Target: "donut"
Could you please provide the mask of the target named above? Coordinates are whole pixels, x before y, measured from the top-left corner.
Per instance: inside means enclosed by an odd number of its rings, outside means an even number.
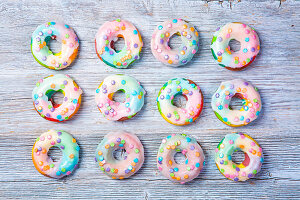
[[[113,179],[122,179],[130,177],[134,174],[140,169],[144,162],[144,150],[143,146],[137,136],[133,134],[125,132],[120,132],[116,133],[107,134],[98,146],[96,150],[96,155],[95,160],[99,165],[101,170],[107,175]],[[119,150],[117,149],[125,150],[127,154],[124,158],[124,160],[117,160],[113,155],[114,151]]]
[[[196,178],[200,173],[202,169],[205,164],[205,157],[202,149],[195,139],[184,134],[173,134],[162,140],[158,153],[157,158],[157,166],[162,175],[166,177],[172,181],[177,182],[182,184],[192,180]],[[181,164],[177,163],[174,159],[175,153],[182,153],[186,158],[185,162]]]
[[[229,23],[220,28],[221,27],[217,28],[216,32],[214,33],[213,38],[211,44],[211,51],[214,58],[220,66],[224,67],[230,70],[240,70],[250,65],[255,59],[260,49],[260,45],[259,38],[255,30],[247,25],[237,22],[232,22],[234,23]],[[240,42],[240,50],[235,52],[230,49],[229,42],[234,39]]]
[[[70,76],[61,74],[51,75],[43,79],[41,79],[37,82],[36,86],[33,90],[32,95],[34,108],[40,115],[42,117],[48,120],[56,122],[60,122],[68,120],[77,112],[80,106],[81,102],[81,98],[82,90]],[[63,103],[61,104],[57,104],[53,101],[52,97],[55,92],[60,92],[64,94]]]
[[[235,127],[247,125],[257,118],[261,112],[262,106],[260,95],[257,88],[250,83],[242,79],[234,79],[234,80],[222,82],[220,86],[212,97],[211,105],[217,118],[227,125]],[[243,100],[243,107],[239,110],[233,110],[230,105],[232,97],[235,97]]]
[[[141,36],[139,32],[135,26],[128,21],[118,19],[110,22],[105,22],[99,29],[96,35],[95,40],[95,44],[96,52],[99,58],[106,64],[112,67],[119,68],[126,68],[135,61],[140,58],[139,54],[140,54],[143,44]],[[121,36],[125,41],[125,45],[121,51],[116,51],[114,48],[114,44]]]
[[[122,75],[118,74],[119,75],[113,75],[106,77],[96,90],[95,100],[100,111],[106,119],[114,121],[123,121],[131,118],[137,114],[140,111],[144,104],[144,96],[146,92],[137,80],[132,77],[126,75]],[[121,91],[125,93],[126,99],[124,102],[118,102],[113,100],[113,96],[116,91]]]
[[[203,96],[199,86],[191,80],[183,78],[175,78],[170,80],[166,83],[165,83],[158,93],[157,102],[158,109],[162,117],[168,122],[175,125],[185,125],[189,124],[197,119],[201,112],[203,107]],[[173,103],[174,97],[177,95],[183,95],[187,101],[185,108],[176,107]]]
[[[69,66],[73,61],[76,57],[78,52],[79,46],[79,41],[77,36],[73,29],[68,25],[60,23],[52,22],[48,22],[37,27],[37,28],[33,33],[31,39],[31,51],[33,56],[37,62],[43,66],[51,69],[60,70],[65,68]],[[62,44],[60,53],[53,53],[49,47],[49,40],[56,40]]]
[[[170,19],[157,26],[152,36],[151,42],[151,46],[152,52],[156,59],[164,64],[175,67],[183,65],[189,62],[193,57],[198,50],[199,42],[198,33],[192,25],[185,21],[181,19]],[[175,34],[179,35],[182,41],[180,48],[171,49],[169,45],[169,39]]]
[[[50,130],[44,133],[39,137],[36,140],[33,146],[32,151],[32,157],[33,163],[36,169],[42,174],[48,177],[55,178],[59,179],[63,177],[72,173],[74,169],[78,167],[79,155],[79,151],[80,149],[77,143],[75,138],[74,138],[68,133],[64,131],[60,130],[58,131],[54,130]],[[57,147],[61,150],[63,155],[59,161],[53,161],[47,154],[49,150],[53,146]]]
[[[264,160],[263,156],[262,149],[256,141],[249,136],[245,134],[239,133],[234,133],[232,134],[227,134],[218,145],[216,149],[215,160],[217,166],[220,172],[227,178],[234,181],[245,181],[249,179],[254,177],[260,170],[262,164]],[[243,151],[245,156],[244,160],[241,164],[237,164],[232,161],[232,154],[237,150]]]

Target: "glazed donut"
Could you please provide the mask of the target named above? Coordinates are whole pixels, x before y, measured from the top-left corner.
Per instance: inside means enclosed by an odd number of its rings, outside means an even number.
[[[253,177],[260,171],[263,160],[264,162],[263,156],[262,149],[256,141],[249,136],[245,134],[239,133],[235,133],[231,134],[227,134],[218,145],[216,149],[215,160],[217,166],[220,172],[227,178],[234,181],[245,181]],[[232,161],[232,154],[237,150],[243,151],[245,156],[245,160],[241,164],[237,164]]]
[[[230,70],[240,70],[245,68],[253,62],[260,50],[260,45],[259,38],[255,30],[248,26],[244,24],[237,22],[233,23],[229,23],[220,28],[221,27],[217,28],[217,29],[213,36],[211,47],[212,54],[214,58],[220,66],[224,67]],[[240,50],[236,52],[230,50],[229,41],[234,39],[241,43]]]
[[[157,26],[152,36],[151,42],[151,46],[152,52],[156,59],[165,64],[171,66],[178,66],[183,65],[189,62],[193,57],[198,50],[199,41],[198,34],[196,30],[192,25],[181,19],[170,19]],[[171,49],[169,45],[169,39],[175,34],[181,35],[182,45],[177,49]]]
[[[203,96],[201,92],[200,87],[198,86],[192,81],[188,79],[180,78],[174,78],[165,83],[161,89],[158,94],[157,101],[158,110],[163,118],[168,122],[175,125],[186,125],[196,120],[200,114],[202,110],[203,106]],[[180,108],[176,107],[173,103],[174,97],[177,95],[182,95],[186,98],[187,102],[185,108]]]
[[[135,26],[128,21],[124,20],[117,19],[117,20],[109,22],[104,23],[99,29],[96,35],[95,42],[96,52],[99,58],[106,64],[113,67],[118,68],[126,68],[132,63],[136,60],[140,58],[139,54],[140,54],[143,44],[140,33]],[[120,51],[116,51],[114,48],[114,44],[121,36],[125,41],[124,48]]]
[[[74,169],[78,167],[79,155],[79,151],[80,149],[75,139],[68,133],[64,131],[49,130],[49,131],[44,133],[39,137],[37,138],[35,143],[32,149],[32,157],[33,163],[36,169],[42,174],[48,177],[55,178],[61,178],[72,173]],[[63,157],[58,161],[53,161],[47,154],[49,150],[52,146],[58,147],[62,151]]]
[[[67,25],[59,23],[52,22],[48,22],[37,27],[37,29],[33,32],[31,40],[31,51],[33,56],[39,64],[43,66],[51,69],[60,70],[65,68],[71,64],[76,57],[78,52],[79,47],[79,43],[78,38],[74,30]],[[59,41],[62,44],[60,53],[53,53],[49,48],[48,44],[51,39]]]
[[[35,109],[40,115],[42,117],[46,119],[51,121],[60,122],[65,121],[71,118],[78,110],[80,106],[81,102],[81,96],[82,92],[81,88],[77,85],[75,81],[70,78],[70,76],[61,74],[52,75],[38,81],[32,93],[33,102]],[[60,92],[64,94],[63,103],[61,104],[57,104],[53,101],[52,96],[55,92]]]
[[[198,176],[202,169],[205,164],[205,157],[202,149],[194,138],[188,137],[184,134],[179,135],[173,134],[162,140],[162,144],[160,145],[157,157],[157,164],[158,168],[162,175],[168,178],[172,181],[178,182],[183,184],[184,183],[192,180]],[[185,162],[182,164],[178,164],[174,159],[174,155],[180,151],[186,158]]]
[[[134,174],[140,169],[143,164],[144,160],[144,150],[143,146],[136,135],[125,132],[107,134],[98,146],[96,150],[96,154],[95,161],[99,163],[100,169],[107,175],[114,179],[122,179],[130,177]],[[128,155],[124,157],[124,160],[116,160],[112,154],[118,149],[125,150]]]
[[[96,90],[95,100],[100,111],[106,119],[116,121],[123,121],[131,118],[137,114],[140,111],[144,104],[144,99],[145,91],[138,81],[132,77],[125,75],[112,75],[107,77],[106,77]],[[125,102],[117,102],[112,100],[113,94],[118,91],[124,91],[126,98]]]
[[[236,79],[230,81],[222,82],[216,93],[212,96],[212,100],[211,105],[216,115],[221,121],[227,125],[235,127],[247,125],[257,118],[261,112],[262,106],[260,95],[257,88],[252,85],[248,82],[242,79]],[[230,106],[230,102],[233,96],[243,100],[243,107],[239,110],[233,110]]]

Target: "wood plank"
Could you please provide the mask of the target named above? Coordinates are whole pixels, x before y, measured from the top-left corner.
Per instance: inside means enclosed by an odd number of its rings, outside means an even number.
[[[300,175],[299,160],[300,148],[299,106],[300,86],[300,28],[300,1],[288,0],[284,1],[268,0],[232,1],[169,0],[165,1],[152,0],[114,1],[103,0],[97,1],[90,0],[58,1],[35,0],[27,1],[12,0],[0,2],[0,122],[0,199],[32,198],[43,199],[53,198],[58,199],[199,199],[300,199]],[[73,119],[64,123],[54,123],[44,120],[37,114],[32,105],[31,92],[37,80],[48,75],[57,73],[70,74],[84,90],[82,106]],[[247,126],[238,128],[227,127],[214,116],[210,106],[211,97],[221,81],[234,78],[244,78],[258,87],[263,101],[263,111],[259,119]],[[206,166],[198,178],[188,184],[182,185],[173,184],[161,175],[156,168],[156,154],[162,138],[172,133],[186,133],[196,138],[203,148],[206,158]],[[232,21],[241,21],[256,29],[260,37],[262,49],[255,62],[245,70],[238,72],[229,71],[218,66],[213,60],[209,46],[214,30],[219,26]],[[74,174],[61,180],[54,180],[40,175],[34,168],[31,158],[31,149],[36,137],[51,128],[66,130],[76,138],[81,148],[80,165]],[[96,146],[106,134],[117,130],[126,130],[137,134],[145,147],[145,162],[141,170],[131,178],[123,181],[112,180],[101,173],[93,159]],[[74,64],[63,71],[53,71],[40,66],[33,58],[30,51],[30,35],[38,25],[47,21],[61,21],[72,26],[80,38],[80,53]],[[94,102],[94,92],[98,85],[106,76],[118,73],[125,73],[139,79],[147,92],[144,109],[133,119],[123,122],[110,122],[102,118]],[[219,173],[213,159],[214,150],[219,142],[226,134],[232,132],[243,132],[255,138],[264,150],[265,162],[259,175],[247,182],[237,183],[227,180]],[[108,67],[98,59],[94,49],[94,37],[97,30],[104,22],[117,18],[128,19],[140,30],[144,43],[141,59],[128,69],[120,70]],[[185,66],[177,68],[168,67],[155,60],[151,52],[150,45],[151,36],[155,27],[164,20],[173,17],[182,17],[196,26],[200,33],[200,49],[192,61]],[[174,126],[164,121],[158,112],[155,100],[160,87],[169,79],[174,77],[186,77],[198,83],[204,95],[204,108],[200,118],[193,124],[183,127]]]

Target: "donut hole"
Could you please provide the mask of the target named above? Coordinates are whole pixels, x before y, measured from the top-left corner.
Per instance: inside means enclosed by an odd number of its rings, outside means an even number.
[[[245,100],[239,95],[241,94],[237,94],[233,96],[230,102],[229,107],[230,110],[240,110],[243,106],[245,102]]]
[[[62,156],[62,152],[59,147],[53,146],[49,149],[47,156],[48,154],[48,158],[49,156],[53,161],[54,162],[58,161],[61,157]]]
[[[176,152],[174,156],[174,161],[178,164],[183,164],[186,160],[186,156],[181,153],[182,152]]]
[[[55,39],[49,39],[49,41],[47,43],[48,46],[50,51],[54,54],[56,54],[60,52],[61,50],[61,43]]]
[[[237,164],[240,164],[245,161],[245,154],[244,152],[240,150],[236,150],[232,155],[232,161]]]
[[[177,94],[176,96],[175,94],[173,101],[172,99],[172,104],[177,107],[179,108],[186,107],[187,99],[187,97],[185,95],[181,94]]]
[[[119,149],[121,148],[117,149],[113,152],[113,155],[114,159],[119,160],[126,160],[127,159],[127,155],[128,155],[125,149]]]
[[[124,90],[119,90],[113,94],[112,99],[114,101],[122,103],[125,102],[126,98],[126,96]]]
[[[231,39],[229,42],[228,46],[229,46],[231,51],[235,52],[239,51],[241,47],[241,43],[238,41],[234,39]]]
[[[171,49],[179,49],[182,43],[181,36],[182,35],[178,32],[175,34],[174,34],[169,38],[168,45]]]
[[[123,37],[124,36],[118,36],[116,40],[114,41],[113,39],[110,43],[110,45],[112,49],[114,49],[117,53],[121,51],[124,47],[125,45],[125,41]]]
[[[58,107],[62,104],[64,99],[64,95],[62,90],[54,91],[56,90],[49,90],[45,92],[47,93],[46,94],[48,97],[48,101],[51,101],[54,108]]]

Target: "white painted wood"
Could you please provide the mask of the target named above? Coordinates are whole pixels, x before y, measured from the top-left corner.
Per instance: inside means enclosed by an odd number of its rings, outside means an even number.
[[[300,69],[300,10],[300,2],[291,0],[283,1],[268,0],[242,1],[153,0],[133,0],[129,1],[99,0],[72,1],[60,0],[2,0],[0,4],[0,159],[0,198],[30,198],[45,199],[49,198],[100,199],[264,199],[299,199],[300,177],[299,159],[300,149],[299,105]],[[205,152],[207,164],[197,179],[185,185],[175,185],[160,175],[156,167],[156,152],[160,144],[161,139],[171,133],[186,133],[198,139]],[[246,127],[232,128],[221,123],[214,115],[210,107],[211,96],[222,81],[238,77],[250,81],[259,88],[263,102],[263,111],[259,119]],[[48,75],[57,73],[70,74],[84,90],[82,106],[73,119],[65,123],[55,123],[42,119],[35,111],[32,104],[31,93],[37,80]],[[219,67],[213,60],[209,46],[213,31],[219,26],[232,21],[241,21],[255,28],[260,36],[262,49],[255,62],[244,71],[234,72]],[[71,133],[77,140],[81,148],[80,167],[73,175],[62,180],[54,180],[40,175],[35,169],[31,160],[31,149],[36,137],[51,128],[62,129]],[[213,161],[214,149],[226,133],[241,131],[255,138],[264,149],[265,159],[262,170],[256,178],[244,183],[235,183],[225,179],[218,171]],[[121,129],[136,133],[144,145],[146,157],[144,165],[140,171],[130,179],[121,181],[110,179],[102,174],[93,160],[94,150],[105,134]],[[101,80],[109,74],[124,73],[136,77],[147,90],[146,103],[142,111],[131,120],[113,123],[103,119],[96,107],[94,100],[94,92]],[[200,32],[201,47],[199,51],[190,64],[179,68],[168,67],[155,60],[150,50],[150,41],[153,30],[157,24],[170,17],[181,17],[193,23]],[[140,30],[145,45],[142,52],[141,60],[135,63],[130,69],[120,70],[107,66],[98,59],[94,49],[94,36],[99,26],[105,22],[119,17],[131,21]],[[48,21],[61,21],[72,26],[80,38],[80,50],[79,57],[73,65],[62,71],[53,71],[40,66],[33,58],[30,51],[30,35],[38,25]],[[188,126],[176,127],[164,121],[157,110],[155,99],[160,87],[169,79],[175,77],[186,77],[200,85],[204,95],[204,108],[200,119]]]

